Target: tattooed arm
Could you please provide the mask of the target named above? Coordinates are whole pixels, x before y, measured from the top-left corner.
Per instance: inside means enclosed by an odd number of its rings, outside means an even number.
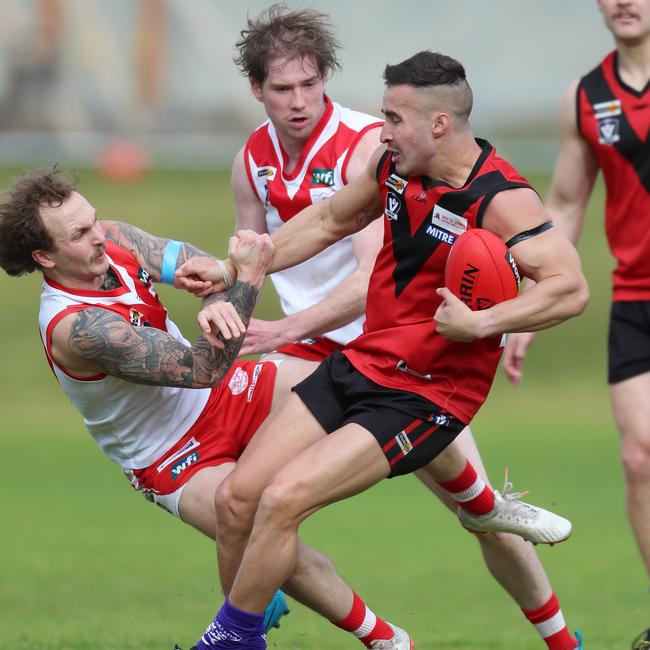
[[[226,339],[220,334],[216,337],[223,343],[223,349],[214,345],[204,333],[189,347],[166,332],[152,327],[134,327],[118,314],[100,307],[90,307],[65,317],[56,327],[52,336],[52,352],[55,360],[74,375],[87,376],[105,373],[134,383],[199,388],[218,385],[237,357],[243,337]],[[248,322],[254,306],[257,289],[249,283],[238,281],[228,292],[228,299],[234,306],[244,322]]]
[[[83,377],[104,373],[138,383],[199,388],[218,384],[236,358],[242,341],[242,336],[228,338],[218,333],[219,345],[214,345],[214,329],[221,329],[215,316],[207,318],[203,334],[189,347],[166,332],[152,327],[134,327],[117,314],[103,307],[89,307],[84,310],[67,315],[56,326],[52,334],[51,349],[55,361],[73,374]],[[227,293],[227,298],[238,314],[243,324],[248,323],[273,252],[270,236],[245,231],[238,237],[231,238],[230,255],[239,270],[239,278]]]
[[[154,236],[135,226],[123,222],[113,221],[102,221],[101,225],[107,238],[132,252],[142,267],[150,273],[154,281],[159,282],[161,278],[162,258],[169,239]],[[191,244],[184,242],[180,249],[176,266],[179,267],[190,258],[197,257],[204,257],[214,260],[214,256],[197,248]],[[228,270],[232,272],[232,268]]]

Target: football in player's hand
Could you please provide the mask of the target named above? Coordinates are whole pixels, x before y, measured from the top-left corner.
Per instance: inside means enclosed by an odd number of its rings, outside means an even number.
[[[480,310],[489,308],[496,304],[516,297],[518,293],[520,275],[514,259],[501,239],[495,234],[485,229],[475,228],[467,231],[460,235],[453,244],[446,263],[445,274],[445,285],[455,295],[473,310]]]

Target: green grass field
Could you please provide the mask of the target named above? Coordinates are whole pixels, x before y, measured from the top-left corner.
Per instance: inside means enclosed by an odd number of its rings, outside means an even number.
[[[51,376],[37,334],[39,277],[13,278],[0,274],[3,318],[0,322],[2,431],[0,438],[2,513],[0,557],[0,648],[14,650],[171,649],[175,641],[188,649],[221,603],[212,543],[134,494],[118,468],[102,456]],[[650,623],[646,582],[625,515],[617,436],[609,408],[605,378],[605,344],[611,263],[602,234],[602,192],[598,190],[580,248],[593,293],[586,315],[539,336],[531,352],[524,384],[514,391],[499,375],[490,398],[473,427],[494,482],[498,485],[506,465],[517,489],[529,488],[531,502],[555,509],[573,520],[576,532],[566,544],[539,550],[562,604],[569,625],[585,631],[587,650],[626,649],[633,634]],[[369,492],[317,514],[303,526],[302,537],[333,557],[340,571],[376,611],[411,631],[419,650],[536,650],[545,646],[483,567],[475,540],[412,478],[383,483]],[[80,187],[104,217],[126,220],[160,235],[187,240],[222,255],[234,215],[227,173],[158,172],[129,185],[111,185],[89,172],[83,172]],[[295,603],[290,618],[269,638],[269,648],[324,650],[361,647],[359,643]],[[189,337],[196,335],[196,300],[165,287],[160,291],[175,320]],[[259,312],[270,317],[279,313],[271,290],[267,290]],[[1,187],[17,170],[0,170]],[[549,179],[534,179],[543,194]]]

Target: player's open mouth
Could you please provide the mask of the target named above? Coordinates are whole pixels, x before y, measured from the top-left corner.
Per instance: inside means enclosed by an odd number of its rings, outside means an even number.
[[[308,119],[307,117],[295,117],[297,118],[292,118],[290,119],[290,123],[295,126],[299,126],[299,127],[303,126],[307,123]]]

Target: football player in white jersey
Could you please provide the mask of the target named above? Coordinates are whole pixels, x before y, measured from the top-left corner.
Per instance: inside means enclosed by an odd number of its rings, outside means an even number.
[[[43,274],[39,323],[48,363],[61,386],[81,414],[88,429],[103,453],[122,467],[132,484],[148,498],[214,540],[216,527],[215,492],[270,411],[289,391],[290,387],[311,373],[316,365],[303,360],[258,362],[236,361],[242,337],[274,250],[269,236],[246,231],[231,239],[229,250],[238,277],[222,296],[205,301],[198,318],[203,333],[191,344],[183,338],[157,296],[154,283],[173,283],[176,266],[195,256],[210,256],[187,243],[155,237],[130,224],[97,220],[96,210],[75,188],[77,183],[54,170],[30,173],[18,179],[0,204],[0,267],[13,276],[39,271]],[[339,577],[328,559],[304,545],[294,578],[285,585],[290,594],[326,616],[337,618],[349,588]],[[266,627],[276,626],[287,607],[279,590],[267,610]]]
[[[273,5],[259,16],[248,20],[247,28],[242,31],[235,63],[249,80],[254,97],[263,104],[269,120],[255,130],[237,156],[232,167],[232,185],[237,211],[237,227],[271,233],[306,205],[327,197],[362,173],[378,145],[380,131],[372,117],[343,109],[325,95],[325,81],[340,67],[337,56],[339,46],[327,15],[311,10],[288,11],[281,5]],[[360,334],[369,276],[382,241],[381,219],[344,241],[347,247],[328,269],[317,257],[272,277],[286,316],[274,322],[252,318],[240,354],[265,353],[264,358],[284,358],[291,355],[318,361]],[[555,594],[533,547],[518,537],[506,534],[486,534],[477,537],[488,569],[519,606],[543,637],[549,636],[543,622],[562,615]],[[483,478],[488,477],[468,427],[455,440]],[[454,512],[456,504],[428,477],[422,473],[418,477]],[[329,141],[323,135],[338,113],[344,116],[339,120],[341,134],[329,133]],[[357,116],[352,129],[345,123],[346,115]],[[319,162],[329,154],[329,163]]]

